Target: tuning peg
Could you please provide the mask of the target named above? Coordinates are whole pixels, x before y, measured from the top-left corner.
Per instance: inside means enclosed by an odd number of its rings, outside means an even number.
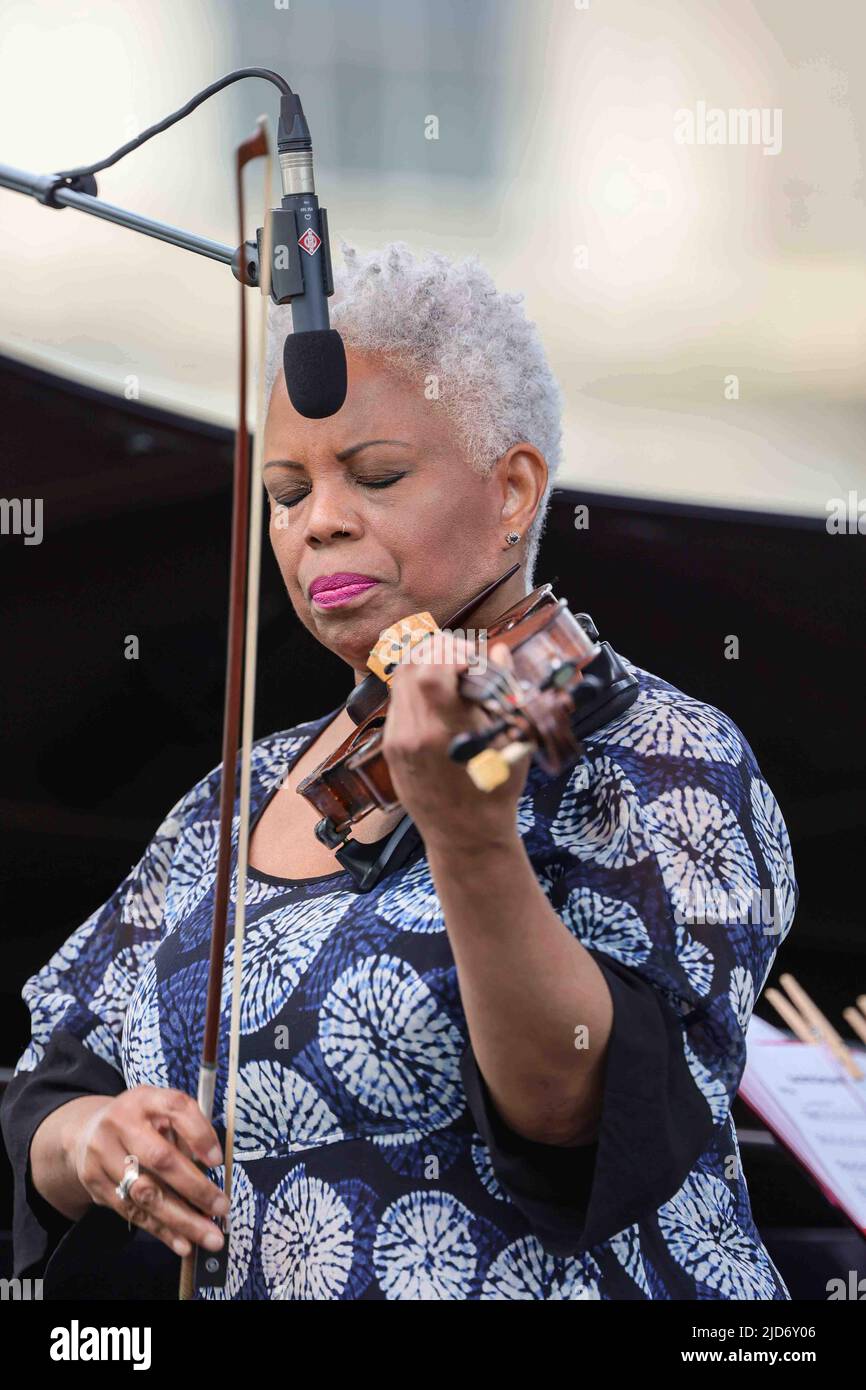
[[[577,670],[576,663],[570,660],[557,659],[551,663],[551,667],[547,675],[539,685],[539,690],[545,690],[552,687],[561,688],[567,687]]]
[[[467,763],[487,748],[492,739],[509,727],[507,721],[499,719],[481,731],[462,733],[453,738],[448,749],[448,755],[454,761],[460,763]]]
[[[571,693],[576,707],[589,700],[604,688],[604,683],[599,677],[586,673]]]
[[[467,770],[473,782],[478,789],[485,792],[491,792],[508,780],[512,765],[526,754],[534,752],[534,744],[527,742],[518,741],[499,749],[485,749],[470,760],[467,765]]]

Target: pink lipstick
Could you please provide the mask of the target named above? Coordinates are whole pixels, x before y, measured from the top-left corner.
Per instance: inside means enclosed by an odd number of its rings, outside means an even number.
[[[329,608],[339,606],[349,601],[358,595],[364,593],[375,586],[376,581],[372,581],[361,584],[355,584],[333,589],[322,591],[313,597],[314,603],[320,606]]]
[[[378,581],[371,576],[355,573],[341,572],[315,578],[309,586],[309,597],[318,607],[329,608],[345,604],[376,585]]]

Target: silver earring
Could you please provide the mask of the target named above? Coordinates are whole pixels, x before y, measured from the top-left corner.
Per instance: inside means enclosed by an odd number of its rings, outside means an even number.
[[[512,530],[507,534],[506,539],[508,545],[514,545],[520,540],[520,533]]]

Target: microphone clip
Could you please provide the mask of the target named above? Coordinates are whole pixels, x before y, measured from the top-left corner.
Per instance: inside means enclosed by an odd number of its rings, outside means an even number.
[[[292,207],[283,207],[271,210],[272,226],[272,254],[271,297],[276,304],[283,305],[305,294],[304,268],[301,258],[302,254],[318,258],[325,297],[329,297],[335,293],[328,232],[327,211],[323,208],[310,208],[304,211],[302,220],[298,215],[299,209]],[[258,228],[257,241],[259,264],[263,253],[264,228]]]
[[[56,202],[55,194],[61,189],[96,197],[98,192],[96,180],[92,174],[86,174],[71,176],[59,174],[38,177],[38,187],[34,188],[34,196],[41,204],[61,211],[65,204]]]

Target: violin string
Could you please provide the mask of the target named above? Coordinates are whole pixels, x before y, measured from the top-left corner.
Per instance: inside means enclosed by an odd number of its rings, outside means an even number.
[[[249,842],[251,759],[254,725],[263,499],[262,469],[264,448],[265,393],[265,374],[263,369],[267,340],[267,324],[271,282],[272,222],[268,212],[272,183],[272,157],[267,118],[260,115],[258,124],[266,144],[264,186],[263,246],[260,267],[261,295],[259,321],[257,403],[250,486],[250,522],[242,725],[240,749],[240,791],[237,875],[226,1109],[226,1127],[224,1192],[231,1203],[239,1057],[241,998]]]
[[[492,699],[515,707],[519,698],[519,687],[515,674],[503,666],[490,660],[485,674],[471,669],[464,674],[464,679],[468,681],[470,688],[477,685],[479,694],[476,698],[479,703],[486,706],[487,702]],[[496,714],[500,717],[509,712],[497,709]]]

